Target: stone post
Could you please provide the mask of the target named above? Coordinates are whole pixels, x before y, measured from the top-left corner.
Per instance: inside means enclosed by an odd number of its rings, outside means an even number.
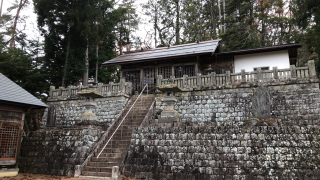
[[[311,79],[316,78],[316,73],[314,60],[309,60],[308,63],[309,72],[309,76]]]
[[[79,177],[81,174],[81,165],[77,165],[76,164],[75,169],[74,177]]]
[[[231,83],[231,76],[230,71],[226,71],[226,83],[229,84]]]
[[[161,84],[162,79],[162,75],[158,75],[157,78],[157,86],[160,86]]]
[[[277,79],[275,80],[279,79],[278,71],[278,67],[273,67],[274,79]]]
[[[183,88],[186,88],[188,86],[188,82],[187,81],[188,75],[183,75]]]
[[[120,89],[119,90],[121,94],[125,94],[125,80],[123,77],[121,80],[120,78],[120,83],[119,87]]]
[[[52,99],[53,95],[53,91],[55,90],[55,86],[50,86],[49,97],[51,97]]]
[[[112,92],[112,86],[113,82],[108,82],[110,83],[106,86],[108,87],[107,90],[107,96],[111,96]]]
[[[291,78],[294,79],[297,77],[296,70],[296,69],[295,65],[290,65],[290,68]]]
[[[62,91],[63,87],[61,86],[60,85],[59,90],[58,96],[62,96]]]
[[[217,73],[213,72],[210,74],[211,78],[211,84],[214,85],[216,84],[216,74]]]
[[[261,68],[257,68],[257,80],[259,83],[262,79],[262,73]]]
[[[246,80],[245,69],[242,69],[241,72],[241,82],[246,82]]]
[[[197,85],[201,85],[202,84],[201,79],[201,74],[199,72],[197,75]]]
[[[119,167],[117,166],[113,166],[112,169],[112,180],[118,180],[120,176],[119,173]]]
[[[97,90],[100,94],[104,94],[102,92],[102,89],[103,83],[98,83],[97,86]]]

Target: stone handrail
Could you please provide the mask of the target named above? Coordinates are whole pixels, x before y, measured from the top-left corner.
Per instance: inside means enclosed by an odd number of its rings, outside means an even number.
[[[96,91],[101,95],[105,97],[112,96],[128,95],[129,97],[132,93],[132,83],[130,82],[125,82],[125,79],[121,79],[119,83],[115,83],[111,82],[108,84],[99,83],[95,85],[83,86],[84,85],[76,86],[72,86],[67,88],[59,87],[59,89],[55,89],[55,87],[50,85],[50,89],[48,101],[65,100],[74,99],[78,99],[80,98],[77,93],[83,90],[94,90]]]
[[[232,88],[237,87],[242,84],[253,85],[257,85],[258,82],[275,85],[290,81],[292,82],[301,81],[307,81],[316,82],[319,80],[316,76],[315,65],[313,60],[308,60],[308,67],[295,67],[295,65],[291,65],[290,68],[284,69],[279,69],[275,67],[271,70],[263,71],[259,67],[257,71],[249,72],[245,72],[245,70],[241,70],[241,72],[237,73],[231,73],[227,70],[225,74],[217,74],[214,72],[208,75],[204,75],[198,74],[197,76],[189,77],[185,75],[181,78],[174,78],[174,76],[168,79],[162,79],[162,75],[158,75],[157,80],[157,86],[168,84],[175,84],[180,87],[185,91],[189,91],[195,89],[208,86],[216,86],[218,87],[223,86],[227,88]]]

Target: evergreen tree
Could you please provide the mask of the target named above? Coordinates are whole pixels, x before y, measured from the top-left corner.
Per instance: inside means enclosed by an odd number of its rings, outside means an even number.
[[[316,61],[317,72],[320,72],[320,59],[319,61],[320,48],[320,5],[318,0],[293,0],[292,9],[295,19],[295,23],[300,27],[299,31],[302,35],[300,37],[301,42],[307,47],[307,52],[305,57],[315,59]]]
[[[114,57],[115,36],[116,26],[121,20],[123,14],[128,12],[121,7],[114,9],[115,3],[113,0],[108,1],[102,0],[89,0],[85,1],[79,0],[55,0],[51,1],[41,0],[34,0],[35,10],[38,15],[38,25],[42,32],[45,38],[45,66],[50,75],[48,80],[52,85],[59,86],[62,84],[64,86],[77,84],[82,77],[85,85],[88,76],[95,76],[96,71],[102,62]],[[101,59],[107,57],[109,59]]]

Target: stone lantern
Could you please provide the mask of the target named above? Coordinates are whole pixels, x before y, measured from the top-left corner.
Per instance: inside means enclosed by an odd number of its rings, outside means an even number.
[[[81,120],[98,120],[97,116],[91,111],[97,107],[97,105],[95,101],[94,103],[94,98],[99,98],[103,97],[97,91],[91,90],[83,90],[79,92],[78,91],[78,95],[83,97],[85,98],[85,102],[83,102],[84,107],[85,105],[86,110],[80,117]]]
[[[168,84],[166,85],[162,85],[157,87],[159,90],[165,93],[165,98],[164,96],[163,101],[167,104],[167,108],[161,112],[161,115],[159,119],[158,118],[158,123],[171,123],[180,122],[179,114],[173,107],[177,100],[175,97],[175,93],[178,92],[182,92],[181,88],[174,84]]]

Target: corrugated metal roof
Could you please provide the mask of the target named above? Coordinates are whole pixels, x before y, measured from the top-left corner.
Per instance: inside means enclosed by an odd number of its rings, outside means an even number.
[[[0,84],[1,82],[0,89],[0,100],[5,101],[18,103],[27,104],[25,105],[39,106],[44,108],[48,106],[42,102],[31,94],[12,81],[8,78],[2,74],[0,72]]]
[[[220,39],[215,40],[207,41],[196,43],[192,43],[167,47],[157,48],[149,50],[137,52],[132,52],[119,56],[104,63],[101,65],[107,65],[105,66],[111,65],[127,63],[135,61],[149,60],[156,59],[175,57],[189,55],[196,54],[211,53],[215,52],[215,51],[218,46]]]
[[[293,43],[289,44],[286,44],[270,46],[260,47],[256,48],[244,49],[232,51],[229,51],[217,53],[217,55],[221,55],[230,54],[237,55],[253,53],[257,53],[271,51],[283,50],[293,48],[297,48],[301,47],[301,44],[297,43]]]

